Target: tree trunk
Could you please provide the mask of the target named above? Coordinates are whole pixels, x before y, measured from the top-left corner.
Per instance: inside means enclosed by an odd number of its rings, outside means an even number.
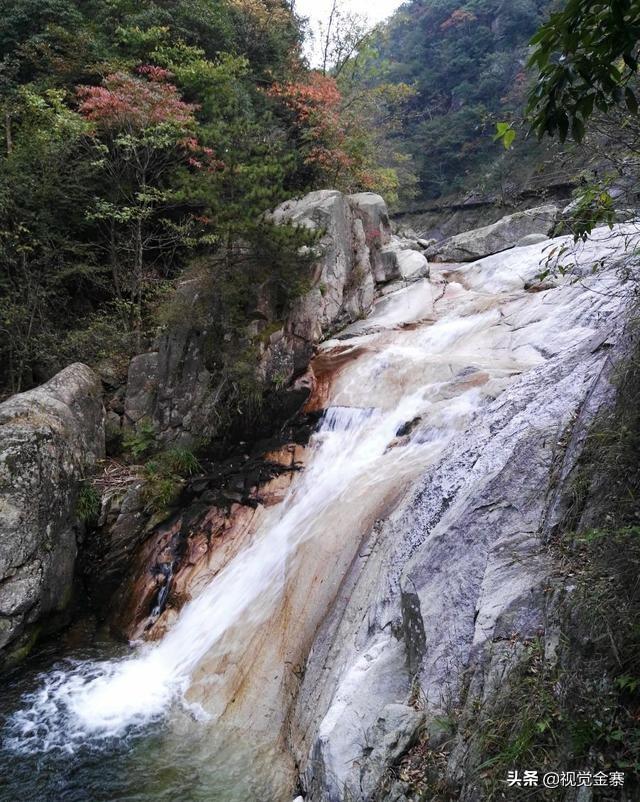
[[[135,318],[136,345],[139,352],[141,346],[142,312],[142,291],[143,269],[143,252],[142,229],[142,219],[138,218],[136,225],[135,260],[134,274],[135,276],[135,297],[134,299],[136,320]]]

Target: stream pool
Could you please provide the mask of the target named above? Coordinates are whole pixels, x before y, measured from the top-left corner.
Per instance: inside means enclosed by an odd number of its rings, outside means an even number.
[[[161,802],[168,800],[179,802],[274,802],[273,783],[283,782],[284,777],[269,776],[269,769],[257,780],[255,768],[258,764],[278,772],[279,761],[269,754],[275,747],[253,743],[250,736],[235,737],[229,733],[217,733],[176,705],[163,717],[115,737],[84,742],[70,747],[52,746],[47,752],[42,749],[43,731],[38,732],[37,746],[32,746],[21,736],[14,742],[17,726],[16,717],[42,689],[44,679],[60,671],[67,673],[80,663],[121,659],[132,653],[130,648],[105,638],[98,638],[89,643],[71,648],[52,642],[41,649],[28,662],[4,676],[0,708],[0,763],[2,770],[0,785],[0,802]]]

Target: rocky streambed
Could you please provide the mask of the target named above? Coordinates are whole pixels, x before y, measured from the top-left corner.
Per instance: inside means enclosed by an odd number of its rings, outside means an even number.
[[[287,207],[278,213],[308,220],[322,215],[332,245],[318,269],[317,283],[339,274],[337,297],[315,290],[322,304],[307,296],[264,354],[267,367],[277,347],[292,358],[290,380],[306,387],[303,413],[316,423],[310,436],[264,453],[273,469],[221,504],[208,487],[196,489],[194,506],[144,533],[126,561],[128,581],[117,590],[119,628],[140,641],[129,648],[104,645],[51,667],[52,657],[42,657],[43,675],[15,675],[4,703],[3,752],[10,764],[6,800],[27,788],[32,798],[98,799],[289,800],[299,793],[311,802],[412,799],[410,786],[394,776],[393,768],[417,744],[437,752],[456,799],[476,800],[479,753],[472,738],[474,717],[518,667],[532,639],[559,637],[550,612],[551,563],[546,545],[569,505],[572,478],[591,422],[616,396],[610,373],[623,351],[628,297],[616,270],[625,260],[625,229],[596,231],[592,240],[574,247],[568,240],[542,240],[470,262],[427,264],[418,250],[365,235],[373,227],[387,235],[381,207],[329,193],[302,207]],[[163,349],[175,354],[176,343],[167,341],[145,367],[147,378],[123,407],[132,422],[145,408],[169,440],[188,435],[206,413],[208,395],[192,382],[181,396],[162,375]],[[568,276],[538,281],[551,247],[567,245]],[[305,372],[295,371],[301,329],[308,333],[304,348],[316,351]],[[441,723],[453,712],[472,726],[451,731]],[[158,589],[164,586],[174,603],[158,605]],[[197,344],[190,340],[191,365],[197,363]]]

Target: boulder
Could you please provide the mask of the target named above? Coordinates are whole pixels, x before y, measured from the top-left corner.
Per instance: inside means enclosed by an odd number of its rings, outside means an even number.
[[[382,710],[376,721],[366,734],[366,743],[374,745],[362,770],[360,785],[363,800],[375,799],[375,792],[384,774],[413,744],[417,738],[424,720],[424,713],[404,704],[388,704]]]
[[[429,277],[429,267],[427,259],[421,251],[408,247],[404,247],[404,242],[395,238],[380,251],[383,258],[382,267],[376,274],[376,280],[380,283],[385,283],[399,279],[409,281]]]
[[[248,332],[260,349],[258,375],[282,394],[306,369],[315,345],[328,334],[364,316],[373,306],[376,283],[384,283],[394,278],[415,279],[428,274],[428,263],[413,242],[393,238],[387,208],[382,196],[367,192],[347,196],[337,190],[321,190],[281,204],[269,216],[275,223],[292,223],[321,233],[310,269],[310,290],[294,301],[285,321],[276,321],[269,297],[262,298]],[[221,390],[210,366],[211,334],[215,311],[207,307],[206,294],[197,279],[179,285],[177,302],[183,310],[180,321],[172,323],[159,340],[156,351],[134,357],[130,364],[124,408],[124,424],[136,426],[144,419],[152,423],[162,441],[192,446],[199,440],[215,435],[219,420],[217,405]],[[297,392],[291,403],[301,396]]]
[[[523,237],[516,243],[514,247],[524,247],[535,244],[539,244],[549,239],[548,235],[544,233],[539,232],[537,233],[532,233]]]
[[[523,238],[533,234],[549,236],[554,226],[559,210],[555,205],[549,204],[509,215],[490,225],[455,235],[436,244],[427,249],[427,256],[435,261],[442,262],[458,262],[473,261],[508,249],[520,244]]]
[[[369,242],[375,239],[379,240],[381,245],[387,244],[391,238],[391,226],[386,203],[380,195],[370,192],[363,192],[348,196],[348,201],[357,217],[362,221]]]
[[[77,363],[66,368],[41,387],[12,397],[0,405],[0,650],[8,648],[16,658],[35,637],[37,625],[47,617],[62,611],[70,599],[78,541],[82,528],[76,513],[81,481],[104,455],[105,441],[101,383],[97,375],[85,365]]]
[[[350,200],[340,192],[332,190],[322,190],[309,194],[300,200],[288,201],[274,210],[273,219],[277,222],[288,222],[324,232],[317,249],[318,258],[313,267],[313,288],[294,303],[287,322],[286,333],[313,344],[332,328],[368,310],[373,302],[373,283],[371,279],[371,266],[366,246],[367,230],[363,221],[378,232],[383,229],[382,212],[373,200],[379,197],[366,192],[360,218],[354,217]]]

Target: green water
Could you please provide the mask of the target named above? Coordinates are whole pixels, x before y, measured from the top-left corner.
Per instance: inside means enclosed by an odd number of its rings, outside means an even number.
[[[255,744],[248,733],[243,735],[220,730],[213,722],[198,721],[178,705],[168,711],[166,717],[137,732],[129,732],[122,737],[82,744],[73,750],[57,748],[47,752],[35,748],[27,741],[7,744],[16,735],[11,726],[13,714],[29,705],[28,696],[42,687],[43,677],[58,668],[67,669],[71,660],[112,659],[126,653],[126,649],[104,639],[83,647],[64,651],[49,647],[1,680],[0,717],[0,802],[110,802],[115,799],[130,802],[279,802],[290,802],[294,792],[282,792],[292,781],[283,775],[280,758],[272,744]]]

